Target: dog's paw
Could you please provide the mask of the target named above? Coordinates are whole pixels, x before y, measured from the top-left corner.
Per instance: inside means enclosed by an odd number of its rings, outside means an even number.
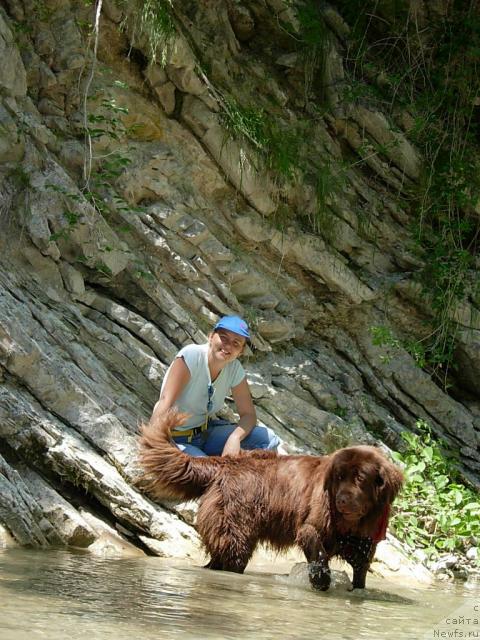
[[[352,591],[361,589],[365,589],[365,581],[357,582],[354,581],[350,586],[348,589],[348,591]]]
[[[214,570],[223,570],[223,564],[220,560],[212,558],[208,563],[203,566],[203,568]]]
[[[331,582],[331,575],[330,570],[328,566],[325,562],[311,562],[308,566],[308,571],[309,579],[311,584],[314,589],[324,591],[328,590]]]

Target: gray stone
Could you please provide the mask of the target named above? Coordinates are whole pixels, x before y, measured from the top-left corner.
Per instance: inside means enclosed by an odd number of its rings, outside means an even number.
[[[4,107],[0,103],[0,163],[8,162],[11,163],[15,163],[20,162],[24,155],[25,148],[24,143],[19,134],[15,121]]]
[[[458,341],[455,356],[458,367],[458,376],[464,386],[477,396],[478,392],[478,382],[480,379],[480,331],[472,329],[467,331],[463,331],[459,333]]]
[[[307,444],[316,452],[325,452],[324,440],[332,426],[341,429],[344,423],[341,419],[334,415],[316,408],[285,389],[280,391],[275,390],[267,397],[262,397],[259,404],[282,424],[286,430],[295,436],[303,445]]]
[[[438,561],[433,562],[430,566],[431,571],[434,573],[440,573],[444,572],[449,569],[455,568],[459,561],[459,557],[452,554],[441,556]]]
[[[237,39],[242,42],[250,40],[255,35],[255,21],[249,9],[238,2],[234,2],[229,5],[228,15],[234,32]]]
[[[276,59],[275,63],[280,66],[290,68],[295,68],[299,66],[299,55],[294,52],[286,54],[283,54]]]
[[[295,324],[292,319],[285,318],[272,311],[265,311],[263,315],[258,320],[256,324],[257,331],[259,332],[262,337],[272,343],[280,342],[292,338],[295,334],[296,329]]]
[[[120,23],[123,17],[123,13],[120,7],[116,4],[114,0],[103,0],[102,8],[106,15],[112,22],[116,23]]]
[[[168,82],[163,85],[155,88],[155,92],[157,96],[167,115],[171,115],[174,113],[176,104],[175,91],[175,86],[172,82]]]
[[[322,280],[333,289],[341,292],[348,296],[353,303],[359,303],[373,298],[375,293],[354,274],[340,257],[329,249],[320,239],[308,234],[301,234],[290,229],[285,233],[275,232],[270,243],[281,253],[292,259],[308,271],[320,276]]]
[[[184,100],[182,110],[182,117],[195,133],[200,136],[202,141],[223,169],[229,179],[259,212],[267,215],[272,213],[276,207],[272,197],[275,190],[266,175],[262,180],[255,170],[256,162],[249,158],[245,145],[241,145],[235,140],[231,139],[219,123],[216,115],[207,109],[205,105],[198,99],[193,97]]]
[[[44,97],[38,104],[38,108],[39,112],[45,115],[56,116],[60,116],[60,117],[64,115],[64,109],[59,106],[54,102]]]
[[[16,45],[14,37],[4,17],[4,14],[0,12],[0,58],[2,62],[0,76],[0,89],[13,96],[21,97],[26,95],[27,89],[26,72],[18,49]]]
[[[87,550],[93,555],[102,558],[136,558],[145,556],[145,553],[132,543],[116,529],[111,526],[101,518],[95,515],[86,509],[82,509],[80,514],[84,522],[88,524],[89,529],[94,533],[94,539],[89,545]]]
[[[175,67],[172,65],[167,65],[166,70],[168,76],[172,82],[180,91],[197,96],[206,92],[206,87],[198,77],[193,69],[188,67]]]
[[[79,271],[67,263],[62,261],[60,268],[65,287],[75,298],[81,298],[85,293],[85,285],[83,277]]]
[[[478,549],[477,547],[471,547],[467,550],[466,555],[467,559],[472,561],[477,560],[478,556],[479,556]]]
[[[401,132],[393,130],[392,126],[388,122],[384,115],[379,112],[370,111],[364,107],[358,106],[354,112],[354,116],[359,124],[382,146],[382,152],[389,158],[403,171],[410,177],[414,179],[419,177],[421,162],[418,153]]]
[[[38,547],[44,547],[48,545],[48,527],[45,533],[45,521],[41,510],[20,476],[0,455],[0,521],[20,544]]]
[[[39,507],[55,529],[63,543],[69,546],[84,548],[89,546],[95,539],[95,533],[88,524],[82,517],[79,512],[75,509],[56,491],[40,476],[31,469],[21,467],[20,471],[21,477],[29,488],[31,494],[36,501]]]

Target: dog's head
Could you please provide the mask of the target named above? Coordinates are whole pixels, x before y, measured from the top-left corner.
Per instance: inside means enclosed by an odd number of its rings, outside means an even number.
[[[354,528],[360,521],[364,522],[370,519],[374,520],[388,508],[395,498],[401,488],[403,481],[403,475],[399,468],[392,463],[376,448],[367,446],[356,446],[339,450],[331,455],[324,482],[324,487],[328,491],[332,508],[344,522]]]

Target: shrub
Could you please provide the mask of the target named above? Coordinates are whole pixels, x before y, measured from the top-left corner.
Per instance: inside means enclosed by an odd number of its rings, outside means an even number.
[[[413,548],[422,548],[430,559],[437,557],[441,551],[465,553],[469,547],[477,545],[480,539],[480,503],[478,493],[460,482],[455,457],[446,451],[445,444],[433,438],[430,428],[426,422],[419,420],[417,424],[418,433],[403,432],[402,437],[407,446],[403,453],[393,453],[395,460],[403,465],[406,478],[405,486],[396,503],[398,510],[392,520],[392,527],[397,537]]]

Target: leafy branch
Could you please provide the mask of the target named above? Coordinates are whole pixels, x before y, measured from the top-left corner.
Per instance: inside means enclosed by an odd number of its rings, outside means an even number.
[[[393,453],[394,459],[403,466],[406,479],[405,487],[396,502],[397,510],[391,523],[397,537],[405,542],[413,549],[422,548],[429,559],[435,559],[441,552],[454,551],[465,553],[470,547],[478,545],[480,540],[480,501],[477,493],[460,482],[456,464],[456,460],[441,441],[434,439],[430,427],[425,421],[419,420],[416,425],[418,433],[405,432],[401,435],[407,447],[403,453]]]

